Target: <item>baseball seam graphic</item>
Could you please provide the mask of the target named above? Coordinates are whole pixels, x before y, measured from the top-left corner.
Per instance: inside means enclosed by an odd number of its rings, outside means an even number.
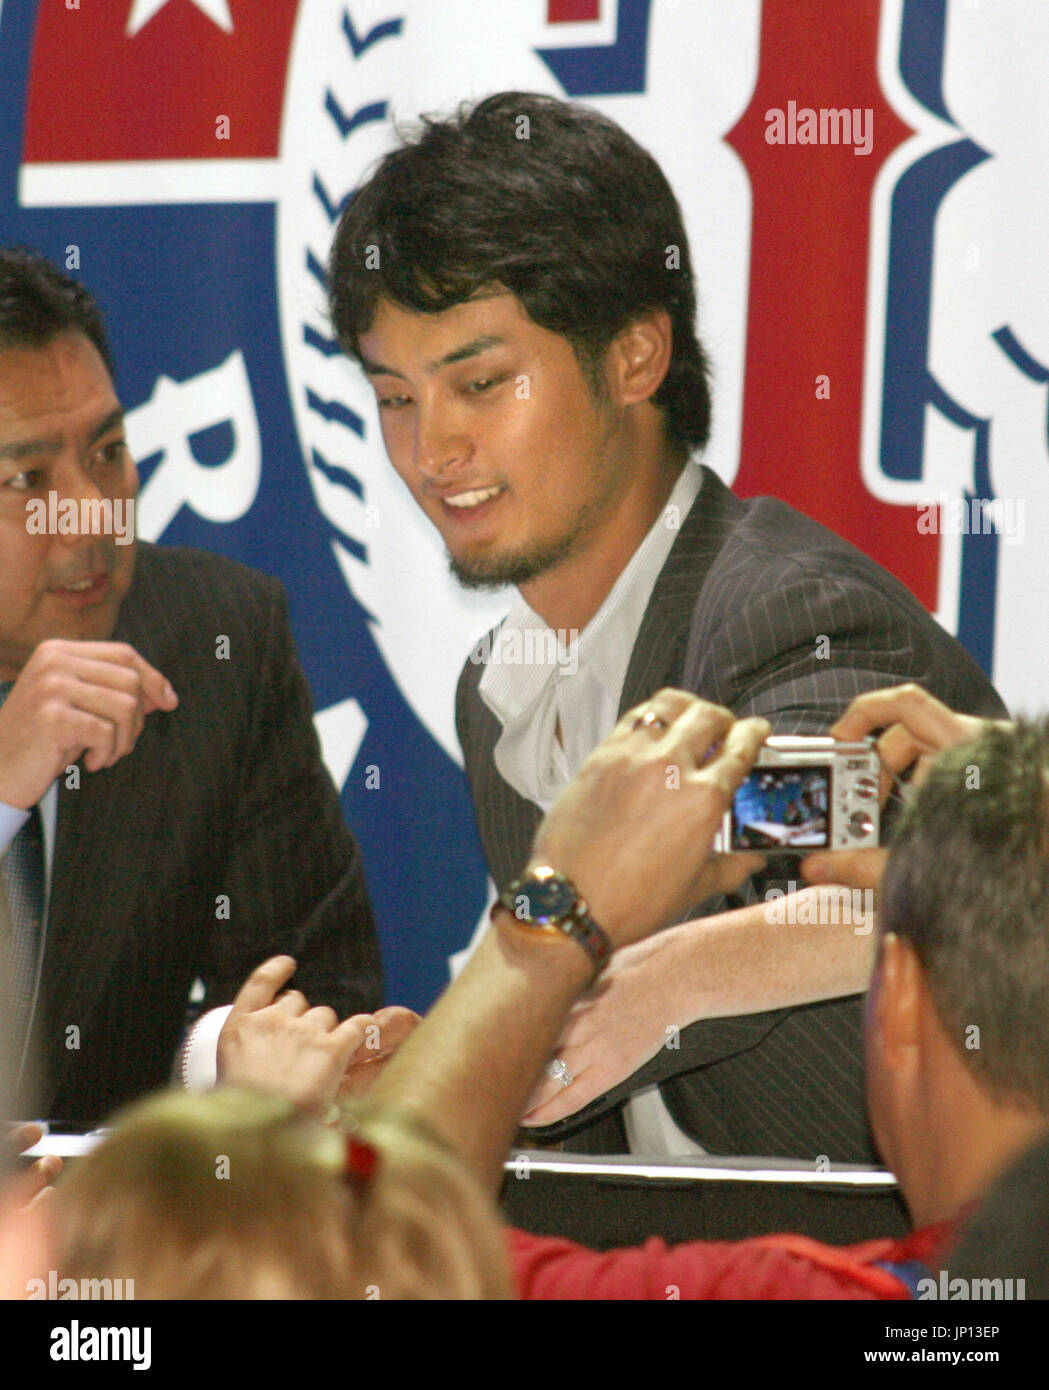
[[[361,17],[363,0],[334,17],[323,0],[303,0],[290,53],[281,144],[276,257],[282,342],[292,408],[307,474],[318,508],[330,527],[330,544],[345,583],[368,614],[373,637],[390,672],[416,715],[452,760],[462,761],[454,724],[454,690],[461,665],[477,632],[487,630],[507,609],[506,597],[463,593],[448,572],[443,544],[385,458],[371,390],[356,366],[345,359],[328,323],[326,265],[338,217],[372,165],[391,146],[390,118],[415,118],[418,107],[405,46],[405,18],[383,16],[374,24]]]

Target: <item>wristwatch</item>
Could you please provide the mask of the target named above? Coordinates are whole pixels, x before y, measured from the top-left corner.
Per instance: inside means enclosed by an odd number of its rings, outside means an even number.
[[[500,894],[492,909],[492,916],[500,906],[510,913],[519,927],[532,932],[561,933],[573,939],[588,953],[597,974],[606,965],[612,954],[613,946],[607,935],[589,914],[588,903],[567,878],[549,866],[539,866],[509,884]]]

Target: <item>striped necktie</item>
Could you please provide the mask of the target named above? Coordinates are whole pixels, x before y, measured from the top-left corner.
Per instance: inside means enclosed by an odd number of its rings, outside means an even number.
[[[42,823],[38,806],[32,806],[28,819],[12,840],[0,864],[0,882],[9,907],[10,937],[4,963],[11,993],[12,1037],[19,1045],[25,1036],[36,983],[43,911],[44,869]],[[13,688],[13,682],[0,682],[0,706]]]

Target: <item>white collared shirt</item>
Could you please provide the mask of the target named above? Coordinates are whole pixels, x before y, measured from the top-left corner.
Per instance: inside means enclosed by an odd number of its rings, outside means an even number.
[[[518,793],[547,811],[589,754],[614,728],[629,662],[655,582],[668,557],[682,522],[699,492],[703,474],[691,459],[685,466],[662,511],[582,633],[561,629],[555,634],[522,598],[517,600],[497,633],[478,688],[481,698],[503,726],[493,753],[497,771]],[[560,744],[554,735],[559,717],[562,737]]]
[[[652,591],[687,515],[700,491],[702,475],[696,460],[688,460],[661,513],[620,574],[606,598],[581,634],[551,630],[520,597],[497,633],[478,688],[483,701],[503,726],[493,754],[497,771],[514,790],[547,812],[592,750],[607,737],[615,725],[628,666]],[[674,1122],[654,1086],[629,1101],[624,1113],[632,1153],[704,1153]],[[561,743],[555,736],[560,719]]]

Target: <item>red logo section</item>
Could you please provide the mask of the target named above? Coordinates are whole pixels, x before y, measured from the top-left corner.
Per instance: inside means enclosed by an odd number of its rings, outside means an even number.
[[[879,168],[912,131],[893,113],[877,83],[878,0],[854,0],[843,6],[798,6],[794,0],[764,0],[759,77],[750,106],[728,138],[749,171],[754,198],[741,463],[734,488],[743,496],[772,492],[845,537],[897,575],[929,609],[936,606],[938,543],[916,533],[914,508],[883,504],[866,491],[859,466],[872,190]],[[851,143],[808,143],[808,137],[843,135],[843,122],[818,116],[848,107],[874,134],[868,153],[862,153],[854,128]]]
[[[547,18],[549,23],[568,22],[582,22],[600,19],[600,0],[548,0],[547,9]]]
[[[28,90],[24,159],[29,163],[164,159],[277,157],[287,63],[298,0],[227,0],[234,31],[228,32],[192,0],[166,0],[132,37],[127,32],[134,0],[106,0],[69,10],[63,0],[40,0]],[[228,138],[218,138],[218,132],[228,129]]]

